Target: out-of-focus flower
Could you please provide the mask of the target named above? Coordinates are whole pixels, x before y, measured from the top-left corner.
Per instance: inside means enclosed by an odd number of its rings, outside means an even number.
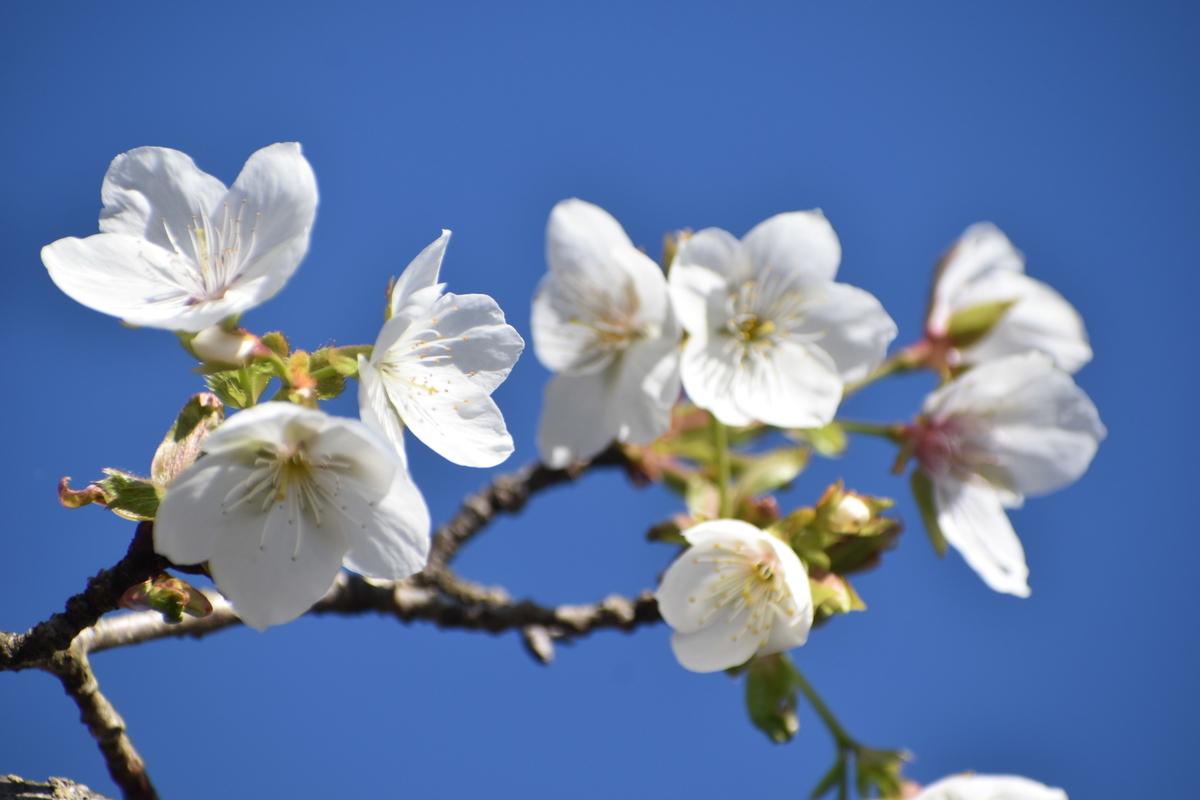
[[[1093,358],[1083,321],[1073,306],[1051,287],[1024,274],[1024,257],[998,228],[990,223],[978,223],[968,228],[942,261],[936,278],[926,327],[928,340],[948,346],[961,363],[976,364],[1008,355],[1037,351],[1048,354],[1059,368],[1073,374]]]
[[[936,391],[925,400],[922,417],[906,434],[922,471],[932,480],[937,523],[943,536],[992,589],[1024,597],[1030,593],[1023,550],[1004,509],[1022,506],[1025,496],[1050,493],[1077,480],[1086,470],[1106,432],[1090,399],[1046,354],[1037,352],[1009,356],[981,364]]]
[[[672,310],[663,273],[648,256],[636,249],[618,222],[603,209],[576,198],[559,202],[551,212],[546,233],[546,255],[549,271],[540,283],[533,302],[532,325],[535,353],[544,366],[557,374],[547,387],[538,442],[543,463],[556,468],[597,455],[613,440],[646,445],[670,429],[670,409],[679,396],[678,343],[681,333]]]
[[[740,241],[724,230],[709,227],[682,241],[669,276],[673,306],[689,336],[682,358],[682,382],[690,398],[728,425],[747,425],[755,420],[786,428],[814,428],[830,423],[842,398],[844,383],[865,377],[883,358],[898,329],[876,298],[866,291],[833,281],[840,261],[841,246],[828,220],[818,211],[781,213],[757,225]]]
[[[114,158],[103,181],[100,233],[84,239],[63,238],[42,249],[42,259],[56,285],[77,302],[135,325],[196,332],[266,301],[283,287],[306,253],[318,199],[315,178],[297,143],[278,143],[259,150],[249,158],[232,188],[198,169],[187,154],[163,147],[140,147]]]
[[[206,362],[242,366],[255,356],[268,355],[271,351],[255,336],[242,329],[228,330],[220,325],[214,325],[201,331],[192,338],[189,345],[196,356]]]
[[[1003,775],[958,775],[942,779],[926,787],[913,800],[1068,800],[1065,790],[1050,787],[1024,777]]]
[[[666,572],[656,595],[662,618],[675,630],[670,641],[680,665],[694,672],[712,672],[740,665],[754,656],[781,652],[805,644],[813,619],[813,605],[807,573],[801,561],[788,545],[761,529],[740,520],[722,519],[702,523],[682,532],[690,545]]]
[[[389,302],[391,315],[379,333],[370,360],[359,355],[359,404],[362,421],[388,439],[403,457],[403,430],[406,426],[429,447],[456,464],[479,467],[491,467],[505,460],[515,448],[500,411],[490,395],[508,375],[525,346],[515,328],[505,323],[503,312],[489,295],[443,293],[437,279],[450,231],[445,232],[412,261],[393,287]]]
[[[159,507],[154,528],[155,550],[179,565],[207,562],[214,581],[245,623],[259,630],[289,621],[304,613],[331,588],[341,565],[371,578],[402,579],[425,567],[430,544],[430,516],[424,501],[398,454],[359,421],[334,417],[287,403],[271,402],[246,410],[223,423],[203,440],[204,456],[181,473],[171,485]]]

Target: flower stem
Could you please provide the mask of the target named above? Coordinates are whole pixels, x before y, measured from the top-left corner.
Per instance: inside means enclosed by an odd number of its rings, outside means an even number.
[[[277,355],[273,353],[267,358],[272,365],[277,376],[280,380],[285,388],[291,388],[292,384],[292,379],[287,364]]]
[[[256,399],[254,392],[251,376],[248,369],[242,368],[238,370],[238,379],[245,393],[248,405],[246,407],[253,407],[256,403]]]
[[[839,751],[853,750],[860,747],[859,743],[850,736],[841,725],[824,702],[798,668],[794,667],[794,679],[798,687],[821,718],[827,728],[835,739]]]
[[[884,424],[838,418],[834,421],[845,430],[850,432],[881,437],[897,443],[901,441],[901,434],[904,428],[903,423],[896,423]]]
[[[713,415],[712,422],[713,443],[716,454],[717,484],[719,505],[718,516],[723,519],[731,518],[733,512],[730,493],[731,469],[728,442],[728,427]]]

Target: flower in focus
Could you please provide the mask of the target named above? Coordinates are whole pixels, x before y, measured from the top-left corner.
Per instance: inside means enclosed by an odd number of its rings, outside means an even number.
[[[556,469],[597,455],[614,440],[646,445],[670,429],[670,409],[679,396],[678,343],[681,334],[669,301],[667,285],[660,267],[634,246],[618,222],[600,207],[574,198],[559,202],[551,212],[546,233],[546,255],[549,271],[539,285],[533,303],[531,324],[537,358],[556,375],[547,388],[538,441],[543,462]]]
[[[424,500],[397,454],[359,421],[335,417],[287,403],[271,402],[240,412],[207,436],[201,445],[205,455],[181,473],[171,485],[161,503],[154,525],[155,550],[179,565],[207,562],[217,588],[231,601],[242,620],[258,630],[289,621],[304,613],[330,589],[342,565],[369,578],[402,579],[425,567],[430,544],[430,516]]]
[[[1064,790],[1050,787],[1024,777],[1001,775],[969,775],[952,776],[938,781],[924,788],[913,800],[1068,800]]]
[[[445,232],[414,259],[394,285],[389,300],[390,317],[380,331],[369,359],[359,355],[359,404],[362,421],[389,440],[403,458],[403,430],[406,425],[424,443],[450,461],[464,466],[491,467],[505,460],[515,448],[500,411],[490,395],[508,375],[525,346],[515,328],[505,323],[503,311],[489,295],[443,293],[437,278],[451,231]]]
[[[969,227],[942,260],[935,283],[926,328],[930,342],[943,342],[954,347],[961,363],[974,364],[1009,355],[1039,350],[1051,356],[1059,369],[1073,374],[1092,359],[1092,353],[1082,319],[1074,307],[1051,287],[1024,274],[1024,257],[1001,231],[990,223],[978,223]],[[960,326],[979,329],[964,331],[965,340],[955,345],[954,329]]]
[[[701,523],[683,532],[690,546],[665,572],[656,597],[663,618],[675,631],[670,642],[680,665],[694,672],[712,672],[738,666],[754,656],[781,652],[805,644],[813,619],[813,606],[807,573],[800,559],[788,545],[761,529],[740,520],[722,519]]]
[[[1086,470],[1106,432],[1090,399],[1047,355],[1038,352],[1009,356],[981,364],[937,390],[925,400],[922,418],[909,430],[910,446],[922,470],[932,482],[937,525],[945,538],[993,590],[1024,597],[1030,595],[1024,552],[1004,509],[1022,506],[1025,495],[1048,494],[1077,480]]]
[[[231,188],[198,169],[187,154],[163,147],[141,147],[115,157],[102,183],[101,233],[84,239],[67,237],[42,248],[42,259],[56,285],[77,302],[135,325],[195,332],[254,307],[279,292],[306,254],[317,203],[316,178],[297,143],[276,143],[251,155]]]
[[[689,335],[682,359],[682,383],[691,399],[728,425],[746,425],[756,420],[779,427],[812,428],[829,424],[842,397],[844,383],[865,377],[883,358],[898,329],[873,294],[833,280],[841,257],[840,243],[829,222],[819,211],[782,213],[757,225],[740,241],[724,230],[709,227],[682,242],[668,278],[674,307]]]

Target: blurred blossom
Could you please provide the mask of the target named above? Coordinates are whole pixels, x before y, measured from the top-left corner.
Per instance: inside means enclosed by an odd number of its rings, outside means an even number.
[[[42,249],[42,259],[57,287],[83,305],[120,318],[132,325],[196,332],[247,310],[274,296],[286,283],[307,252],[317,201],[316,179],[298,143],[278,143],[259,150],[249,158],[231,189],[197,168],[187,154],[163,147],[140,147],[113,159],[102,185],[101,233],[82,239],[63,238]]]
[[[807,571],[793,550],[785,543],[757,527],[739,520],[721,519],[702,523],[682,532],[691,546],[666,570],[656,596],[663,619],[675,630],[670,641],[680,665],[694,672],[711,672],[738,666],[754,656],[781,652],[805,644],[813,619],[813,606]]]
[[[1024,274],[1024,257],[1001,231],[990,223],[977,223],[967,229],[943,260],[937,276],[926,326],[930,341],[944,340],[950,332],[955,316],[971,310],[995,306],[1003,313],[983,336],[956,349],[962,363],[975,364],[1008,355],[1039,351],[1052,357],[1057,367],[1072,374],[1091,360],[1092,353],[1082,319],[1074,307],[1051,287]],[[1013,303],[1004,310],[1003,304]]]
[[[551,212],[546,233],[546,255],[549,271],[539,285],[533,302],[532,325],[535,352],[543,365],[556,374],[547,388],[539,432],[540,457],[549,466],[558,468],[597,455],[613,440],[646,445],[670,429],[670,409],[679,396],[678,347],[680,331],[669,301],[666,281],[660,268],[632,243],[618,222],[603,209],[576,198],[559,202]]]
[[[1026,495],[1046,494],[1074,482],[1086,471],[1106,431],[1091,400],[1066,373],[1055,367],[1049,355],[1029,352],[986,362],[942,387],[925,400],[922,419],[910,429],[911,446],[922,470],[932,479],[937,522],[946,541],[954,547],[993,590],[1028,597],[1027,570],[1023,550],[1004,509],[1020,507]]]
[[[421,441],[450,461],[466,466],[489,467],[503,462],[515,449],[501,413],[490,395],[508,375],[523,350],[524,342],[513,327],[505,323],[504,313],[489,295],[443,293],[438,274],[451,231],[446,231],[414,259],[393,286],[389,300],[390,316],[378,335],[370,359],[359,355],[359,404],[362,421],[389,440],[404,459],[403,428],[408,427]]]
[[[1019,776],[991,775],[957,775],[940,780],[928,786],[915,796],[915,800],[1067,800],[1067,794],[1062,789],[1049,787],[1038,782]]]
[[[270,402],[236,414],[203,439],[204,456],[177,476],[160,505],[154,527],[155,550],[179,565],[207,562],[214,581],[245,623],[259,630],[294,619],[304,613],[330,589],[342,565],[367,577],[398,580],[419,571],[426,564],[430,543],[430,515],[400,456],[361,423],[282,402]]]
[[[745,425],[757,420],[780,427],[813,428],[830,423],[841,400],[844,383],[861,379],[880,363],[897,331],[894,323],[874,296],[856,287],[833,282],[841,257],[840,243],[829,222],[819,211],[782,213],[759,224],[740,241],[724,230],[709,227],[682,241],[670,273],[671,295],[676,312],[689,335],[682,361],[682,382],[690,398],[728,425]]]

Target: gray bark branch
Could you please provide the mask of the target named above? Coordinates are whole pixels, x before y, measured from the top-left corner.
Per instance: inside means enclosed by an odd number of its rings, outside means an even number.
[[[65,779],[52,777],[45,783],[25,780],[15,775],[0,775],[0,800],[108,800],[110,799],[92,791],[85,785],[75,783]]]

